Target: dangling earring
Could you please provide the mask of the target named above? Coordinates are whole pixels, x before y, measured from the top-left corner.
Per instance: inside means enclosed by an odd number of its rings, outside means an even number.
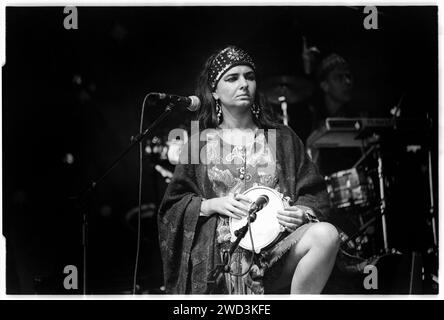
[[[253,115],[254,115],[257,120],[259,120],[260,113],[261,109],[260,111],[260,106],[255,104],[254,103],[251,107],[251,111]]]
[[[216,104],[216,111],[218,123],[219,126],[222,122],[223,118],[222,109],[220,105],[218,100],[215,100]]]

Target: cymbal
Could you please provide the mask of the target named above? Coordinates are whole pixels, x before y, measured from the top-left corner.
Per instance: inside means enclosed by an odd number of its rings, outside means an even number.
[[[283,96],[286,98],[287,103],[291,104],[299,102],[309,97],[313,93],[314,87],[312,83],[308,80],[304,78],[293,76],[283,75],[281,76],[275,76],[268,79],[264,81],[265,94],[270,103],[275,104],[281,104],[279,98]]]

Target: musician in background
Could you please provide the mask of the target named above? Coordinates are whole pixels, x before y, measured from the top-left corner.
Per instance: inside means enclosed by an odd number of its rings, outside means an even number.
[[[337,54],[331,54],[322,61],[318,69],[317,76],[318,84],[322,91],[322,101],[323,102],[312,108],[314,130],[318,127],[325,118],[330,117],[345,117],[350,116],[353,110],[351,109],[349,104],[352,98],[353,84],[353,77],[351,71],[350,66],[346,60]]]
[[[312,159],[318,166],[323,175],[328,175],[335,172],[351,168],[360,157],[362,153],[360,148],[342,148],[339,152],[337,148],[325,148],[321,150],[314,148],[313,145],[319,132],[325,125],[326,118],[338,117],[349,118],[359,117],[363,116],[362,112],[358,112],[351,104],[354,84],[351,68],[348,62],[342,57],[336,54],[331,54],[322,60],[317,69],[316,77],[318,86],[318,93],[313,96],[309,106],[312,117],[312,132],[307,140],[307,147]]]
[[[173,178],[164,196],[158,215],[160,248],[163,262],[165,286],[168,293],[185,294],[202,294],[206,293],[233,294],[268,293],[278,292],[281,288],[290,287],[290,293],[321,293],[333,267],[338,249],[338,233],[334,226],[326,222],[329,210],[328,199],[322,178],[304,150],[304,145],[292,129],[275,123],[268,115],[267,108],[260,96],[256,76],[256,67],[251,57],[243,50],[232,45],[212,55],[207,61],[199,78],[197,93],[201,101],[201,108],[198,117],[201,129],[213,129],[201,140],[198,151],[200,156],[198,164],[189,164],[188,157],[176,166]],[[229,260],[227,254],[232,246],[229,219],[239,219],[247,216],[252,200],[242,194],[254,186],[265,186],[281,193],[290,206],[277,213],[278,222],[283,227],[282,239],[274,246],[254,255],[240,246]],[[217,276],[218,267],[225,264],[230,267],[230,272]],[[193,152],[192,146],[183,150]],[[275,143],[270,139],[275,132]]]
[[[329,177],[336,173],[343,172],[352,168],[363,155],[362,147],[348,147],[344,146],[331,148],[316,148],[315,142],[325,127],[325,119],[330,118],[357,118],[369,116],[363,110],[359,110],[353,103],[353,95],[354,81],[351,66],[345,59],[337,54],[330,54],[321,61],[315,70],[315,76],[318,88],[318,92],[312,98],[309,104],[309,108],[312,115],[312,132],[307,140],[307,149],[313,161],[318,167],[322,175]],[[337,268],[333,269],[331,280],[326,290],[335,292],[342,291],[357,293],[360,289],[362,279],[352,272],[359,274],[356,261],[343,254],[342,247],[336,261]],[[340,232],[350,236],[358,232],[363,223],[361,216],[355,207],[345,211],[338,210],[333,203],[329,221],[336,226]],[[339,145],[341,141],[336,141]],[[334,196],[338,196],[337,191]],[[369,228],[366,232],[371,232]]]

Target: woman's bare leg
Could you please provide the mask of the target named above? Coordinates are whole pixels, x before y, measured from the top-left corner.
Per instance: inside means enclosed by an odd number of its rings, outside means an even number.
[[[321,293],[331,273],[335,261],[339,246],[339,238],[337,230],[332,224],[321,222],[312,225],[306,232],[298,243],[291,249],[286,258],[282,274],[278,280],[273,284],[273,288],[281,288],[288,285],[291,281],[291,294],[316,294]]]

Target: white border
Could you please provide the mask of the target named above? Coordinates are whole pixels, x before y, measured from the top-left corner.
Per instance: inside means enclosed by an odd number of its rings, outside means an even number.
[[[212,1],[199,0],[189,1],[191,0],[174,1],[168,0],[164,1],[140,0],[125,1],[113,0],[99,0],[91,1],[87,0],[67,1],[49,1],[41,2],[33,0],[24,1],[22,0],[8,0],[6,5],[11,6],[99,6],[313,6],[322,6],[326,5],[339,6],[358,6],[381,5],[400,5],[404,6],[409,5],[437,5],[437,1],[423,1],[419,0],[413,1],[394,0],[390,1],[379,0],[365,1],[361,0],[347,1],[324,0],[324,1],[317,0],[295,1],[265,0],[261,1],[255,0],[210,0]]]
[[[13,300],[40,300],[44,299],[59,300],[168,300],[176,301],[181,300],[255,300],[259,301],[266,300],[324,300],[328,299],[335,300],[428,300],[444,300],[442,284],[438,295],[274,295],[258,296],[234,295],[126,295],[6,295],[5,279],[6,275],[6,261],[5,240],[3,235],[0,239],[0,299]],[[257,6],[270,5],[274,6],[323,5],[351,5],[355,6],[376,5],[437,5],[437,1],[405,1],[399,0],[385,1],[381,0],[365,1],[360,0],[348,1],[336,1],[332,0],[322,1],[254,1],[222,0],[204,1],[200,0],[190,1],[151,1],[135,0],[128,2],[111,0],[105,1],[50,1],[46,2],[9,0],[1,3],[0,24],[0,58],[3,66],[5,62],[5,5],[12,6],[129,6],[211,6],[217,5],[242,6]],[[439,53],[443,52],[443,30],[442,18],[438,8],[438,29]],[[439,106],[441,106],[441,97],[444,87],[441,77],[442,67],[439,58]],[[440,171],[439,178],[439,209],[443,207],[442,187],[444,179]],[[444,112],[439,112],[439,140],[441,143],[443,136]],[[439,167],[444,169],[443,145],[439,142]],[[440,245],[439,264],[439,279],[442,279],[443,254]],[[2,169],[2,158],[0,158],[0,178],[3,184]],[[0,75],[0,94],[2,98],[2,75]],[[0,205],[3,210],[2,193],[0,187]],[[0,148],[3,154],[2,138],[0,133]],[[442,234],[442,221],[439,225],[439,234]],[[0,219],[0,230],[2,230],[2,219]],[[0,113],[0,126],[2,118]]]

